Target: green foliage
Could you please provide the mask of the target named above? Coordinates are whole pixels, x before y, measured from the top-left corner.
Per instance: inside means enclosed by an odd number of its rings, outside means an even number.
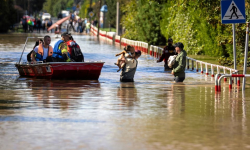
[[[198,55],[219,56],[224,56],[219,61],[223,64],[231,65],[233,56],[233,47],[232,24],[221,24],[221,12],[220,1],[210,0],[159,0],[155,1],[147,0],[129,0],[121,8],[123,15],[121,23],[126,30],[123,36],[130,39],[145,41],[146,42],[157,45],[161,44],[165,45],[163,38],[161,38],[161,33],[166,38],[172,37],[175,42],[182,42],[186,51],[190,54]],[[237,60],[238,64],[242,64],[244,55],[245,37],[245,32],[246,28],[245,24],[236,24],[236,38]],[[250,0],[246,0],[245,2],[246,10],[246,15],[250,16]],[[249,21],[248,17],[247,21]]]
[[[62,10],[67,10],[65,9],[73,7],[74,1],[75,0],[46,0],[46,1],[43,5],[43,10],[47,10],[45,11],[49,13],[53,16],[57,16]]]
[[[108,8],[108,12],[106,13],[107,15],[107,20],[110,25],[115,28],[116,26],[116,0],[106,0],[106,3]]]
[[[86,2],[85,0],[81,7],[80,12],[79,16],[80,14],[80,17],[84,18],[88,18],[89,17],[88,14],[88,9],[90,6],[90,1],[86,0]]]
[[[0,0],[0,11],[1,9],[0,14],[0,19],[1,17],[0,26],[0,33],[5,32],[7,32],[10,26],[14,24],[16,19],[15,16],[16,18],[16,12],[14,8],[14,5],[13,0]]]
[[[155,1],[147,0],[138,0],[140,1],[134,0],[132,0],[126,4],[122,7],[122,11],[125,15],[122,18],[122,24],[126,29],[126,33],[125,31],[124,37],[135,40],[144,41],[149,43],[150,44],[158,45],[162,45],[166,43],[166,41],[165,37],[161,34],[160,25],[162,6],[161,4]]]

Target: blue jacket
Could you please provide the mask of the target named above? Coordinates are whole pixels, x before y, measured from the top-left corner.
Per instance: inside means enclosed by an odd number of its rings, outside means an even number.
[[[59,45],[64,42],[63,40],[59,40],[59,41],[55,43],[53,51],[53,53],[52,57],[57,58],[63,59],[63,58],[60,48],[59,50]]]

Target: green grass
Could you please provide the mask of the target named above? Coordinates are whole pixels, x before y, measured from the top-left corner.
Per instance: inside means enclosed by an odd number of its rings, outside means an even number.
[[[110,30],[110,28],[101,28],[99,29],[103,31],[112,32],[116,32],[116,28],[111,28],[111,31]]]

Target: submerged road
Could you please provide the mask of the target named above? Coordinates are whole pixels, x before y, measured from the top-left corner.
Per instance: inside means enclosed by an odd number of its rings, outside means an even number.
[[[115,149],[196,149],[250,149],[250,91],[248,86],[244,97],[235,88],[230,93],[227,86],[223,87],[221,94],[214,94],[214,83],[212,78],[190,71],[186,71],[186,79],[184,83],[177,84],[173,82],[173,76],[168,72],[163,72],[163,63],[157,63],[155,58],[145,55],[140,56],[134,83],[119,83],[119,73],[116,72],[117,68],[114,63],[118,59],[114,55],[120,52],[120,48],[96,40],[95,37],[79,35],[74,35],[74,39],[80,46],[85,56],[85,61],[104,61],[105,63],[98,81],[53,80],[26,78],[19,77],[18,72],[13,65],[19,60],[23,46],[27,36],[42,36],[46,34],[2,34],[0,40],[0,149]],[[25,62],[27,53],[31,50],[35,42],[30,39],[23,58]],[[52,35],[52,45],[58,40]]]

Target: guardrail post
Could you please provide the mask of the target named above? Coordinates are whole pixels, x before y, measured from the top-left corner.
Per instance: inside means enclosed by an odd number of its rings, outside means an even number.
[[[232,77],[230,77],[229,80],[229,88],[231,91],[232,87]]]
[[[220,69],[218,65],[217,66],[217,74],[220,74]]]
[[[215,77],[215,92],[218,92],[218,80],[219,74],[216,74]]]
[[[224,74],[226,74],[226,67],[223,67]],[[227,80],[227,78],[224,78],[225,83]]]
[[[187,69],[189,69],[189,58],[187,58]]]
[[[153,46],[154,45],[150,45],[150,54],[152,57]]]
[[[200,62],[201,70],[201,74],[203,74],[203,66],[202,62]]]
[[[209,75],[208,68],[208,64],[206,64],[206,75]]]
[[[199,70],[198,65],[198,61],[196,61],[196,69],[197,73]]]
[[[211,66],[211,77],[214,77],[214,67],[212,63]]]
[[[240,79],[241,78],[237,77],[237,86],[240,86]],[[238,75],[238,72],[237,73]]]
[[[192,72],[194,69],[194,60],[193,59],[191,60],[192,64]]]

